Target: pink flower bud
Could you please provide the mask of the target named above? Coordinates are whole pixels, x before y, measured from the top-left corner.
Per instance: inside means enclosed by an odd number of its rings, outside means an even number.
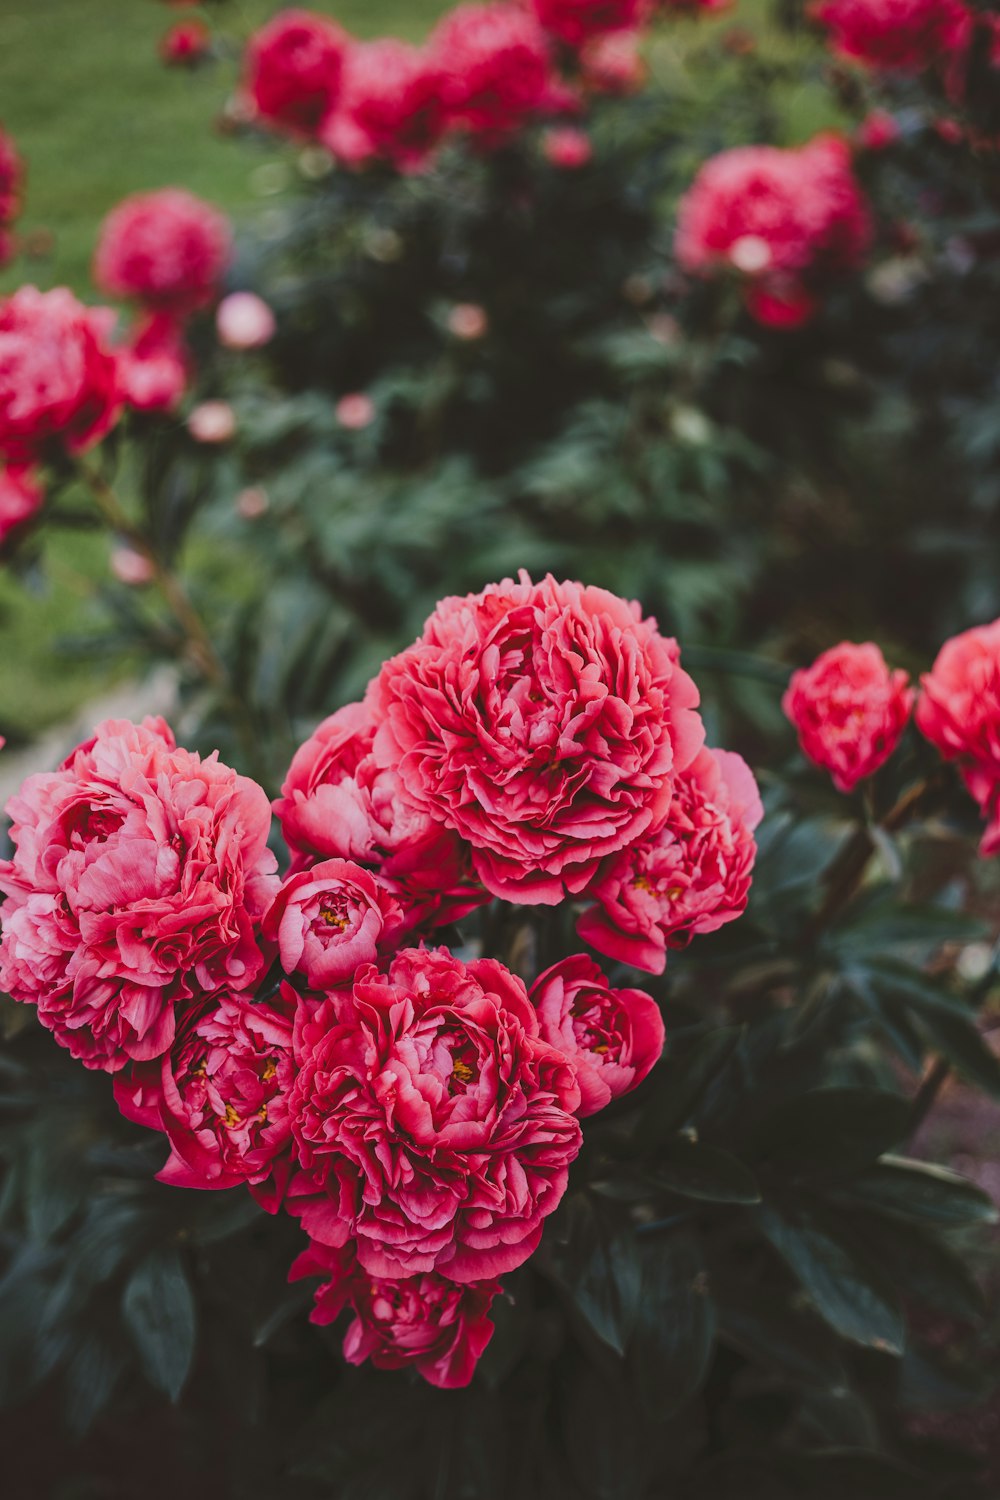
[[[486,334],[489,324],[487,313],[481,305],[473,303],[461,303],[455,305],[449,313],[447,321],[449,332],[455,337],[465,341],[476,341]]]
[[[216,400],[201,403],[192,410],[187,419],[188,432],[195,441],[206,444],[224,444],[232,439],[237,429],[236,416],[231,406],[227,402]]]
[[[335,408],[335,416],[341,426],[350,430],[361,430],[369,426],[374,419],[376,412],[374,402],[365,392],[347,394],[338,401]]]
[[[276,328],[274,313],[266,302],[253,292],[236,292],[225,297],[219,305],[216,315],[216,328],[220,343],[229,349],[244,350],[262,347],[273,338]]]

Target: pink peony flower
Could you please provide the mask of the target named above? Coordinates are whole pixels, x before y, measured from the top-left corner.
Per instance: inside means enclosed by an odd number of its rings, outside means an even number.
[[[352,979],[359,966],[372,963],[402,929],[402,914],[396,901],[371,873],[348,859],[329,859],[286,878],[264,920],[263,935],[278,946],[281,964],[287,974],[302,973],[311,989],[326,990]]]
[[[132,1066],[115,1078],[115,1096],[122,1113],[132,1121],[167,1134],[171,1152],[157,1179],[178,1187],[221,1190],[247,1183],[267,1211],[277,1211],[288,1175],[287,1149],[290,1141],[288,1101],[293,1080],[292,1029],[299,998],[289,985],[269,1004],[226,991],[184,1016],[170,1050],[160,1058]]]
[[[641,34],[635,31],[608,33],[594,38],[583,49],[580,56],[581,77],[586,87],[595,93],[624,96],[637,92],[645,81],[646,69],[640,52]]]
[[[472,845],[475,870],[491,893],[521,903],[556,904],[587,886],[603,857],[634,842],[666,817],[675,776],[692,761],[703,739],[696,688],[677,660],[676,646],[632,605],[599,588],[547,578],[536,585],[523,571],[517,584],[508,579],[476,595],[442,600],[415,645],[387,662],[369,688],[368,701],[379,725],[374,744],[375,763],[398,773],[401,798]]]
[[[916,711],[917,726],[945,759],[957,761],[961,776],[989,822],[981,846],[982,855],[1000,854],[1000,619],[964,632],[944,643],[930,673],[921,677],[921,692]]]
[[[810,317],[816,305],[812,290],[830,276],[860,265],[870,239],[870,216],[851,169],[848,147],[836,137],[822,134],[801,149],[785,150],[768,146],[737,147],[708,160],[679,206],[675,246],[678,260],[685,269],[704,275],[731,268],[747,279],[750,309],[760,320],[780,326],[795,326]]]
[[[371,424],[377,414],[373,400],[365,393],[349,393],[338,400],[335,407],[335,416],[340,426],[348,430],[362,430]]]
[[[756,853],[754,832],[764,813],[756,783],[746,763],[735,753],[705,748],[678,778],[666,824],[610,860],[587,893],[599,903],[582,915],[576,928],[580,936],[604,954],[652,973],[663,973],[668,947],[683,947],[696,934],[709,933],[740,916],[746,907]]]
[[[423,169],[444,134],[445,120],[441,99],[441,73],[428,51],[388,38],[373,42],[355,44],[347,51],[337,103],[321,127],[320,138],[334,156],[352,167],[378,158],[407,173]]]
[[[126,198],[107,216],[101,229],[94,261],[94,280],[109,295],[134,298],[156,309],[182,317],[212,301],[216,293],[231,256],[231,235],[227,219],[212,206],[180,188],[167,188]]]
[[[211,29],[202,21],[196,19],[179,23],[169,28],[160,40],[159,51],[162,60],[169,66],[194,66],[207,56],[211,49]]]
[[[844,642],[822,653],[810,667],[794,672],[782,701],[783,710],[797,731],[802,752],[815,764],[829,771],[839,792],[851,792],[859,781],[875,773],[896,749],[910,716],[915,696],[906,671],[889,669],[877,645]]]
[[[446,950],[406,949],[396,955],[385,974],[370,965],[355,976],[353,988],[330,996],[302,1021],[296,1036],[297,1077],[290,1102],[298,1170],[290,1183],[287,1205],[313,1239],[338,1248],[354,1237],[360,1266],[374,1276],[408,1277],[436,1270],[461,1284],[491,1278],[520,1265],[538,1245],[544,1221],[565,1191],[569,1166],[580,1148],[580,1130],[573,1113],[581,1098],[571,1062],[539,1038],[537,1017],[521,981],[492,959],[463,964]]]
[[[494,1330],[488,1316],[492,1300],[502,1291],[499,1282],[489,1281],[460,1285],[432,1272],[403,1279],[376,1277],[359,1270],[351,1245],[338,1250],[314,1242],[293,1261],[289,1274],[290,1282],[312,1275],[325,1278],[315,1293],[315,1307],[309,1320],[319,1325],[331,1324],[348,1305],[355,1316],[344,1337],[343,1352],[349,1363],[361,1364],[368,1358],[377,1369],[415,1368],[430,1384],[447,1390],[467,1386]]]
[[[592,159],[593,151],[590,139],[586,132],[571,126],[551,128],[545,132],[542,141],[543,153],[550,164],[561,169],[574,170],[586,165]]]
[[[441,96],[449,122],[466,129],[486,146],[499,144],[531,118],[543,112],[566,108],[567,92],[556,82],[546,36],[528,10],[496,1],[485,4],[463,4],[445,15],[432,34],[430,49],[442,76]]]
[[[466,852],[454,835],[408,803],[395,770],[379,768],[372,753],[377,724],[364,704],[350,704],[325,720],[296,753],[275,808],[286,841],[293,853],[293,871],[308,867],[314,857],[348,859],[377,868],[381,882],[400,900],[408,925],[437,925],[458,919],[489,898],[472,873]]]
[[[465,342],[475,342],[485,336],[489,328],[489,319],[485,309],[478,303],[458,303],[449,310],[447,321],[448,331],[455,337]]]
[[[901,132],[895,116],[883,109],[873,109],[859,125],[856,137],[858,143],[863,149],[871,151],[882,151],[900,139]]]
[[[138,411],[170,412],[176,409],[185,394],[189,375],[188,362],[183,340],[176,320],[168,314],[160,312],[149,315],[142,319],[131,334],[127,343],[119,352],[119,381],[126,404]]]
[[[50,443],[56,443],[72,454],[83,452],[101,439],[117,421],[121,408],[117,360],[108,342],[115,317],[109,310],[82,306],[68,289],[60,288],[44,293],[28,285],[0,302],[0,450],[14,468],[31,462]]]
[[[971,11],[959,0],[820,0],[811,13],[828,29],[834,50],[842,56],[885,70],[913,73],[937,65],[944,57],[967,46],[972,23]]]
[[[12,819],[13,858],[0,863],[3,937],[0,943],[0,984],[16,1000],[37,1005],[40,1021],[86,1066],[117,1072],[131,1059],[143,1061],[163,1055],[174,1039],[176,1010],[219,990],[251,987],[266,963],[254,928],[275,894],[275,859],[267,848],[269,809],[262,789],[210,756],[207,760],[177,747],[163,720],[148,719],[138,726],[124,720],[106,722],[54,772],[31,776],[6,808]]]
[[[44,491],[31,470],[24,467],[10,467],[0,470],[0,547],[15,532],[41,510],[44,502]]]
[[[530,6],[542,29],[570,48],[578,49],[594,36],[624,31],[634,31],[648,19],[651,0],[530,0]]]
[[[210,400],[198,404],[189,413],[186,424],[191,437],[197,442],[209,445],[223,444],[232,440],[237,430],[236,414],[229,403],[219,400]]]
[[[541,1038],[564,1053],[575,1065],[581,1094],[580,1115],[597,1113],[612,1101],[636,1087],[647,1075],[663,1053],[664,1027],[659,1009],[650,996],[636,989],[613,989],[592,959],[582,954],[564,959],[539,976],[529,995],[538,1013]]]
[[[274,336],[276,329],[276,321],[273,311],[264,300],[252,292],[243,291],[233,293],[222,299],[216,311],[216,328],[219,341],[226,348],[239,351],[258,348],[268,344]]]
[[[312,136],[336,103],[346,52],[350,44],[347,35],[328,18],[299,9],[290,9],[279,13],[253,36],[246,52],[244,82],[246,91],[260,119],[300,135]]]

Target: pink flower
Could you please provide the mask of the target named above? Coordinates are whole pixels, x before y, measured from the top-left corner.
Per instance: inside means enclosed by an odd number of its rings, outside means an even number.
[[[441,99],[440,71],[428,52],[387,37],[375,42],[355,44],[347,51],[338,101],[320,129],[320,139],[335,156],[349,165],[360,165],[378,157],[406,173],[423,169],[444,134],[445,120]]]
[[[604,954],[652,973],[663,973],[668,947],[683,947],[696,934],[708,933],[739,917],[746,907],[757,848],[753,834],[764,813],[754,777],[742,759],[735,753],[705,748],[677,779],[674,798],[665,825],[610,860],[588,892],[599,903],[580,917],[577,933]]]
[[[108,341],[115,316],[107,309],[86,308],[64,287],[43,293],[28,285],[0,303],[0,450],[14,468],[31,462],[51,442],[76,455],[97,443],[117,421],[121,408],[117,361]]]
[[[4,544],[11,535],[41,510],[44,500],[44,491],[31,470],[24,467],[9,467],[0,470],[0,547]]]
[[[508,579],[476,595],[442,600],[415,645],[387,662],[369,688],[368,701],[379,725],[373,748],[378,766],[398,772],[401,797],[472,845],[475,870],[491,893],[521,903],[556,904],[587,886],[603,857],[624,847],[664,821],[676,776],[694,757],[703,739],[696,687],[678,663],[676,648],[637,607],[599,588],[547,578],[535,585],[523,571],[517,584]]]
[[[962,49],[967,43],[972,21],[971,13],[961,0],[820,0],[811,12],[829,31],[833,47],[841,55],[880,69],[912,73],[938,64],[943,56]]]
[[[545,132],[542,141],[543,152],[549,163],[561,169],[574,170],[586,165],[592,159],[593,151],[590,139],[586,132],[575,127],[567,126],[551,128]]]
[[[211,757],[205,759],[177,747],[163,720],[148,719],[138,726],[124,720],[106,722],[55,771],[30,777],[8,805],[15,856],[0,864],[0,888],[6,895],[0,951],[0,983],[16,1000],[37,1005],[41,1023],[89,1067],[118,1072],[130,1059],[145,1061],[162,1055],[173,1042],[177,1009],[220,990],[252,987],[266,963],[254,928],[275,894],[275,859],[267,848],[269,809],[263,789]]]
[[[188,381],[188,362],[183,340],[177,322],[171,315],[161,312],[145,316],[132,332],[126,345],[119,352],[119,379],[125,401],[135,411],[172,412],[182,400]]]
[[[24,175],[24,166],[13,139],[0,127],[0,223],[8,224],[17,218],[20,209]]]
[[[273,312],[267,303],[253,292],[234,292],[221,300],[216,312],[216,328],[220,343],[232,350],[246,350],[262,347],[271,341],[276,331],[276,320]]]
[[[857,141],[862,148],[871,151],[879,151],[887,148],[899,140],[901,132],[895,116],[883,109],[874,109],[865,117],[857,131]]]
[[[646,71],[640,52],[641,34],[635,31],[609,33],[596,37],[585,46],[580,56],[581,75],[586,86],[595,93],[624,96],[636,92],[645,81]]]
[[[798,732],[801,750],[813,763],[829,771],[838,790],[848,793],[863,779],[875,773],[896,749],[910,716],[915,696],[906,671],[889,669],[877,645],[844,642],[822,653],[810,667],[794,672],[782,701],[783,710]]]
[[[579,48],[594,36],[623,31],[633,31],[647,20],[650,8],[650,0],[530,0],[531,9],[543,29],[570,48]]]
[[[312,136],[336,103],[349,37],[328,18],[299,9],[290,9],[279,13],[253,36],[246,52],[244,80],[246,90],[259,116],[267,122],[301,135]]]
[[[203,22],[197,19],[175,24],[162,37],[159,44],[160,56],[168,66],[193,66],[205,58],[211,49],[211,29]]]
[[[141,587],[151,582],[156,577],[154,564],[149,556],[130,546],[116,546],[111,553],[109,561],[110,570],[115,578],[119,581],[131,587]]]
[[[455,337],[466,342],[474,342],[485,336],[489,327],[489,320],[486,311],[479,303],[458,303],[450,309],[447,320],[448,331]]]
[[[281,964],[287,974],[302,973],[311,989],[326,990],[352,979],[359,966],[372,963],[402,928],[402,914],[396,901],[371,873],[348,859],[329,859],[285,879],[264,921],[263,935],[278,946]]]
[[[226,218],[206,202],[177,187],[127,197],[107,216],[101,230],[94,261],[94,280],[109,295],[132,297],[154,308],[182,317],[212,301],[231,256],[231,234]]]
[[[989,822],[980,849],[985,856],[1000,853],[1000,618],[988,625],[972,628],[947,641],[940,650],[931,672],[921,677],[921,692],[916,711],[917,726],[946,759],[957,761],[961,776]]]
[[[567,91],[556,83],[546,36],[528,10],[504,3],[461,4],[442,18],[431,37],[430,49],[442,75],[442,98],[449,122],[467,129],[486,146],[499,144],[537,114],[566,107]]]
[[[541,1038],[568,1056],[575,1065],[581,1093],[580,1115],[592,1115],[635,1087],[646,1077],[663,1052],[664,1026],[659,1009],[650,996],[636,989],[613,989],[597,965],[584,954],[563,959],[540,976],[529,993],[538,1013]]]
[[[747,279],[750,309],[760,320],[780,326],[794,326],[808,319],[815,307],[813,289],[831,275],[859,266],[870,240],[870,217],[852,171],[846,144],[835,137],[822,134],[801,149],[785,150],[768,146],[737,147],[712,158],[703,166],[679,207],[675,247],[678,260],[685,269],[704,275],[732,269]]]
[[[449,1390],[468,1385],[494,1330],[488,1316],[492,1300],[502,1291],[499,1282],[489,1281],[460,1285],[432,1272],[403,1279],[371,1276],[358,1268],[352,1246],[336,1250],[314,1241],[294,1262],[288,1275],[291,1282],[311,1275],[325,1278],[315,1293],[315,1307],[309,1320],[319,1325],[331,1324],[348,1305],[355,1316],[344,1337],[343,1352],[349,1363],[361,1364],[368,1358],[377,1369],[414,1368],[432,1385]]]
[[[335,407],[335,417],[339,424],[347,430],[362,430],[371,424],[377,414],[373,400],[365,393],[349,393],[338,400]]]
[[[201,402],[190,411],[186,424],[191,437],[197,442],[210,445],[223,444],[232,440],[237,430],[236,414],[229,403],[219,400]]]
[[[121,1111],[130,1120],[166,1134],[171,1152],[157,1180],[184,1188],[221,1190],[247,1183],[267,1211],[277,1211],[288,1175],[287,1149],[290,1141],[288,1101],[293,1080],[292,1029],[299,998],[290,986],[285,986],[270,1004],[226,991],[183,1017],[170,1050],[161,1058],[132,1066],[115,1078],[115,1097]]]
[[[350,704],[325,720],[296,753],[275,808],[286,841],[293,853],[293,871],[307,867],[314,857],[350,859],[377,868],[381,883],[395,895],[405,910],[408,925],[437,925],[458,919],[489,898],[471,871],[467,854],[454,835],[411,806],[394,770],[378,767],[372,752],[377,725],[367,705]]]
[[[374,1276],[407,1277],[435,1270],[461,1284],[492,1278],[521,1264],[539,1244],[544,1218],[558,1205],[582,1137],[574,1113],[580,1098],[571,1062],[539,1038],[537,1017],[521,981],[492,959],[463,964],[445,950],[406,949],[396,955],[385,974],[372,966],[357,973],[352,989],[330,996],[297,1028],[296,1055],[299,1067],[291,1102],[298,1171],[290,1185],[287,1203],[311,1237],[338,1248],[354,1237],[360,1266]]]

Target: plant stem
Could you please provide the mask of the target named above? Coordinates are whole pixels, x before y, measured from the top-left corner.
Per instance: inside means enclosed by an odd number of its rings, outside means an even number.
[[[923,1079],[914,1098],[910,1128],[910,1139],[915,1136],[932,1108],[940,1090],[950,1075],[952,1065],[943,1057],[939,1056],[935,1061]]]

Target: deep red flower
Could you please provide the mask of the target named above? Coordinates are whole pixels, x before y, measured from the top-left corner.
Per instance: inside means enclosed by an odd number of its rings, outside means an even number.
[[[500,144],[534,116],[566,107],[568,97],[566,89],[557,82],[545,34],[529,11],[506,3],[462,4],[442,18],[431,38],[430,51],[442,77],[442,98],[449,122],[466,129],[485,146]]]
[[[26,522],[39,512],[44,502],[44,493],[37,479],[29,468],[8,467],[0,470],[0,546]]]
[[[202,21],[195,19],[176,23],[164,34],[159,43],[160,56],[168,66],[193,66],[205,58],[211,49],[212,30]]]
[[[592,38],[603,34],[635,30],[647,19],[651,8],[651,0],[530,0],[530,7],[542,28],[570,48],[579,48]]]
[[[373,42],[355,44],[347,51],[336,105],[319,130],[320,139],[337,158],[350,165],[360,165],[374,159],[386,160],[402,171],[417,171],[424,167],[445,133],[446,120],[441,95],[442,83],[440,70],[430,52],[389,38]]]
[[[231,255],[231,233],[226,217],[206,202],[181,189],[167,188],[126,198],[108,215],[102,227],[94,260],[94,279],[107,294],[138,299],[152,308],[181,317],[209,303],[216,294]]]
[[[350,41],[345,32],[326,17],[291,8],[279,13],[252,37],[246,52],[244,78],[246,91],[262,121],[311,137],[329,114],[337,101],[344,60]]]
[[[972,25],[972,12],[959,0],[822,0],[813,7],[813,15],[828,29],[833,47],[841,55],[880,69],[912,73],[933,66],[967,45]]]

